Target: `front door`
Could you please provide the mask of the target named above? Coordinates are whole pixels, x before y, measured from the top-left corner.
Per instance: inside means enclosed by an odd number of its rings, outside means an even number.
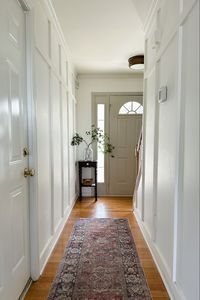
[[[29,147],[27,146],[27,125],[26,90],[26,55],[25,14],[20,4],[21,1],[13,0],[1,1],[0,18],[1,45],[0,50],[0,300],[14,300],[18,299],[26,284],[30,276],[29,237],[29,218],[28,183],[29,179],[24,177],[24,169],[28,167],[28,153],[22,149]]]
[[[110,138],[111,142],[115,147],[113,153],[109,157],[109,185],[108,189],[110,195],[125,195],[123,196],[133,195],[133,193],[136,177],[136,162],[134,154],[134,150],[138,140],[142,125],[142,118],[143,108],[141,104],[142,102],[142,96],[130,96],[114,95],[110,97]]]

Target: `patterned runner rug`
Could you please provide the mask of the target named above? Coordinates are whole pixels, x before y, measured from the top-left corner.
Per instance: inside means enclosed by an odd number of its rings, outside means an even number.
[[[115,219],[107,218],[97,219],[79,219],[75,224],[73,233],[67,246],[62,260],[48,296],[48,300],[139,300],[151,300],[150,294],[139,259],[136,248],[127,219]]]

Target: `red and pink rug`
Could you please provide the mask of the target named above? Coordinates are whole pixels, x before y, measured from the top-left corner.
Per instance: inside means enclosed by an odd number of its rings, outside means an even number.
[[[140,300],[152,300],[139,259],[136,248],[127,219],[97,218],[99,219],[79,219],[75,224],[73,233],[67,246],[62,260],[48,296],[48,300]]]

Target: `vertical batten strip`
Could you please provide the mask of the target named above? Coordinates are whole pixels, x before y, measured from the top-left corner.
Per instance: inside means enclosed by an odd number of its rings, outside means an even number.
[[[142,140],[142,164],[141,168],[142,176],[142,200],[141,217],[142,221],[144,222],[145,201],[145,153],[146,149],[145,145],[146,135],[146,120],[147,102],[147,97],[146,92],[147,88],[146,87],[147,81],[145,78],[144,82],[144,86],[143,107],[143,111],[142,128],[143,133]]]
[[[69,97],[69,92],[67,92],[67,126],[68,142],[68,148],[67,146],[68,150],[68,196],[67,203],[69,207],[70,205],[70,197],[71,193],[70,189],[71,191],[70,182],[70,139],[69,124],[69,107],[70,109],[69,100],[70,102]],[[68,71],[67,74],[68,76]]]
[[[54,161],[53,156],[54,158],[53,140],[53,120],[52,103],[53,99],[52,98],[52,87],[51,89],[52,81],[52,71],[50,66],[49,68],[49,122],[50,140],[50,148],[49,146],[50,156],[49,154],[50,159],[51,179],[51,201],[51,234],[54,235],[54,183]]]
[[[48,54],[50,61],[51,59],[51,23],[49,19],[48,21]]]
[[[63,75],[62,72],[62,65],[61,67],[62,61],[61,47],[60,43],[58,46],[59,50],[58,49],[59,53],[59,75],[62,76]]]
[[[52,117],[53,119],[52,106],[52,87],[51,89],[52,81],[52,72],[51,65],[49,65],[49,124],[50,140],[49,155],[50,161],[49,161],[51,173],[50,176],[51,188],[50,186],[51,192],[51,235],[55,234],[54,233],[54,188],[53,184],[54,180],[54,167],[53,154],[54,156],[53,149],[53,122]],[[51,62],[52,56],[52,48],[51,50],[52,44],[52,36],[51,38],[52,30],[51,23],[49,19],[48,20],[48,51],[49,59]]]
[[[152,241],[156,243],[157,227],[157,191],[158,171],[158,155],[159,135],[159,115],[160,109],[159,111],[158,95],[158,91],[160,87],[160,59],[156,61],[155,66],[155,104],[154,125],[154,147],[153,162],[154,160],[153,167],[153,224]],[[158,31],[160,27],[160,20],[161,8],[159,7],[156,12],[156,31]],[[160,45],[158,43],[156,51],[157,50],[158,51]]]
[[[156,240],[157,226],[157,188],[158,168],[158,154],[159,134],[159,106],[157,96],[159,88],[160,82],[159,84],[160,72],[160,60],[158,60],[155,66],[155,121],[154,119],[155,125],[154,144],[154,151],[153,162],[154,160],[153,169],[153,230],[152,239],[155,243]]]
[[[178,109],[179,115],[178,113],[177,128],[177,142],[176,149],[177,147],[176,160],[176,164],[175,171],[176,169],[175,180],[174,206],[174,224],[173,247],[173,268],[172,272],[173,282],[176,282],[177,266],[178,239],[179,233],[180,235],[179,228],[179,216],[182,210],[181,207],[181,201],[183,189],[182,188],[183,183],[184,155],[184,122],[185,106],[182,100],[182,91],[181,93],[182,85],[182,50],[183,44],[182,39],[183,36],[182,27],[180,27],[178,33],[179,38],[178,41],[178,92],[177,90],[178,98]]]
[[[60,88],[59,86],[60,92],[60,123],[61,141],[61,175],[61,199],[62,203],[61,208],[61,213],[62,219],[64,216],[64,167],[65,169],[64,162],[64,152],[63,129],[63,103],[62,103],[64,99],[63,98],[62,88],[62,84],[60,81]]]
[[[158,96],[158,92],[160,85],[160,79],[159,81],[160,75],[160,58],[155,64],[155,105],[154,128],[155,132],[154,141],[154,151],[153,178],[153,231],[152,238],[154,242],[156,241],[157,227],[157,190],[158,170],[158,154],[159,134],[159,111]],[[160,28],[160,19],[161,9],[159,6],[156,11],[156,29],[154,30],[158,31]],[[158,51],[160,45],[158,43],[156,46],[156,50]]]

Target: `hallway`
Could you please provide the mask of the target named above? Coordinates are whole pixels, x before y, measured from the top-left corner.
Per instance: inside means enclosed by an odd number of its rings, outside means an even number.
[[[33,283],[25,299],[26,300],[44,300],[47,298],[48,292],[63,254],[67,242],[70,236],[75,221],[79,218],[128,218],[131,229],[137,248],[141,262],[151,293],[153,300],[165,300],[169,299],[167,292],[146,244],[143,238],[133,213],[132,212],[132,199],[130,198],[110,197],[112,198],[101,197],[96,203],[90,198],[85,198],[81,201],[77,201],[73,209],[61,235],[49,260],[40,278],[37,282]]]
[[[200,209],[199,180],[199,6],[200,0],[84,0],[2,0],[0,14],[1,45],[0,50],[0,168],[0,300],[22,300],[30,282],[34,281],[25,299],[40,300],[46,299],[60,260],[76,220],[80,218],[128,218],[153,299],[200,300],[199,213]],[[83,159],[85,165],[83,175],[79,178],[79,164]],[[96,204],[91,197],[95,186],[95,195],[100,197]],[[103,239],[114,245],[104,234],[108,230],[102,230]],[[80,194],[79,183],[84,201],[77,201]],[[72,144],[75,135],[80,142]],[[132,194],[134,198],[134,214],[132,210]]]

